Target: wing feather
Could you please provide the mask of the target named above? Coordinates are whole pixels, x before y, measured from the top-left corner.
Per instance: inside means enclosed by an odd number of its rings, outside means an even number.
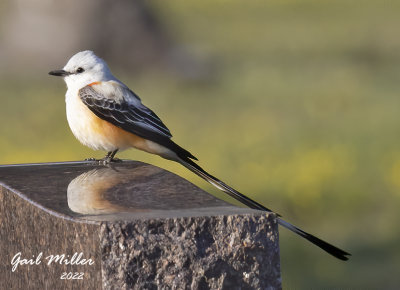
[[[142,104],[139,97],[128,89],[125,90],[129,93],[133,95],[135,102],[130,102],[125,99],[127,98],[119,98],[121,101],[106,97],[102,93],[91,86],[88,85],[79,90],[78,94],[83,103],[98,117],[111,123],[116,126],[129,132],[164,146],[176,153],[180,157],[184,157],[198,160],[192,154],[175,143],[171,139],[172,135],[169,130],[157,115],[151,110]]]

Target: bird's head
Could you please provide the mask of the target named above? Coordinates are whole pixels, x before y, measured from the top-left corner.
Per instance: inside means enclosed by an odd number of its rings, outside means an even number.
[[[63,77],[68,87],[76,87],[81,88],[93,82],[97,82],[106,81],[114,78],[111,73],[105,61],[95,55],[93,51],[86,50],[86,51],[79,52],[70,58],[70,59],[63,69],[59,70],[54,70],[49,72],[50,75],[59,76]]]

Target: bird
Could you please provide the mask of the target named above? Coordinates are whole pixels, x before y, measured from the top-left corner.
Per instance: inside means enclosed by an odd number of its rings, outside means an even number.
[[[74,136],[84,145],[94,150],[106,151],[107,155],[99,161],[106,164],[118,160],[114,157],[118,151],[135,148],[179,163],[220,190],[224,192],[250,208],[276,214],[278,224],[311,242],[333,256],[343,261],[348,260],[351,254],[311,234],[284,220],[282,216],[231,187],[206,171],[197,163],[198,159],[188,151],[174,142],[170,131],[162,121],[153,111],[143,104],[141,98],[113,75],[106,62],[92,51],[86,50],[77,53],[71,57],[63,69],[49,71],[50,75],[62,77],[67,85],[67,91],[65,96],[66,104],[66,113],[69,126]]]

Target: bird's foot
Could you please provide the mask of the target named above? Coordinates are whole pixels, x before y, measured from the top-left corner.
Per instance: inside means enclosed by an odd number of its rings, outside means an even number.
[[[89,158],[87,158],[83,161],[87,161],[95,165],[109,164],[103,159]]]
[[[106,156],[102,159],[102,163],[105,165],[110,163],[113,162],[121,162],[121,160],[117,158],[114,158],[115,154],[119,151],[118,150],[117,148],[116,150],[108,152]]]
[[[108,156],[104,157],[103,159],[97,160],[98,162],[103,164],[105,165],[111,163],[117,163],[122,162],[122,160],[118,158],[111,158]]]
[[[99,161],[94,158],[87,158],[83,160],[86,161]]]
[[[105,157],[101,159],[89,158],[85,159],[85,161],[92,161],[100,165],[107,165],[111,163],[114,163],[121,162],[123,161],[117,158],[114,158],[115,154],[117,153],[118,149],[116,149],[116,150],[108,152],[106,156]]]
[[[92,162],[96,164],[102,165],[106,165],[110,163],[117,163],[122,162],[122,160],[117,158],[112,158],[112,159],[108,157],[105,157],[101,159],[89,158],[87,158],[83,161],[88,161]]]
[[[118,163],[122,162],[122,160],[118,158],[113,158],[108,162]]]

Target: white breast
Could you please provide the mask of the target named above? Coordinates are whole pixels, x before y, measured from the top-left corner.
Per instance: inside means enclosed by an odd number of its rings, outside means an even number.
[[[78,90],[67,89],[66,98],[66,109],[67,119],[71,130],[74,135],[82,144],[87,146],[95,150],[113,151],[118,148],[113,144],[109,138],[97,130],[94,130],[97,117],[93,114],[81,100],[78,95]]]

